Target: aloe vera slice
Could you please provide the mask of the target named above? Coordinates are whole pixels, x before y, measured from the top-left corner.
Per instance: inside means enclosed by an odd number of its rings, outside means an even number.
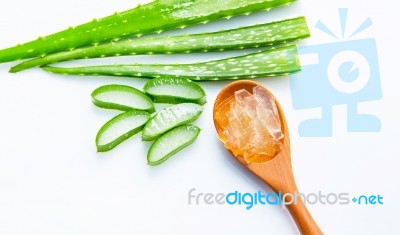
[[[142,139],[146,141],[153,140],[160,136],[164,133],[174,128],[175,127],[189,123],[197,119],[201,114],[203,110],[203,107],[197,104],[189,103],[182,103],[168,107],[158,113],[149,120],[144,127],[142,133]]]
[[[52,54],[24,62],[12,68],[9,72],[16,72],[37,66],[41,66],[62,61],[89,58],[95,58],[113,56],[149,54],[166,54],[179,53],[202,52],[214,51],[235,50],[256,47],[260,47],[276,45],[290,42],[304,38],[309,37],[310,33],[306,21],[307,20],[303,17],[289,19],[257,25],[216,32],[188,35],[160,37],[156,38],[147,38],[102,44],[101,45]]]
[[[126,111],[134,109],[137,110],[141,110],[150,112],[154,112],[154,106],[152,101],[149,97],[139,90],[135,88],[129,86],[121,85],[106,85],[98,88],[93,91],[91,95],[92,97],[92,102],[97,106],[102,108],[111,109],[115,109],[119,110]]]
[[[147,160],[149,165],[158,165],[165,161],[170,157],[184,148],[188,146],[194,142],[197,138],[201,130],[197,127],[192,125],[184,125],[173,129],[169,131],[156,140],[151,146],[147,156]]]
[[[105,152],[111,150],[124,141],[135,134],[141,131],[149,119],[149,113],[143,111],[133,110],[121,114],[115,117],[102,126],[98,133],[96,137],[96,144],[98,152]]]
[[[121,76],[128,76],[149,78],[162,77],[179,77],[194,80],[219,80],[262,77],[269,76],[277,76],[286,75],[300,71],[301,67],[298,58],[297,46],[291,45],[242,56],[191,64],[148,64],[126,65],[113,65],[95,66],[70,68],[52,67],[41,67],[45,70],[54,73],[74,75],[98,75]]]
[[[72,50],[80,47],[99,44],[104,42],[117,41],[122,38],[125,38],[177,28],[181,28],[198,23],[204,23],[214,20],[224,18],[229,18],[235,15],[245,14],[262,10],[267,10],[272,8],[289,4],[296,0],[220,0],[216,1],[208,0],[155,0],[147,4],[140,5],[135,8],[103,18],[94,20],[76,27],[71,27],[63,31],[44,37],[40,37],[36,40],[5,49],[0,50],[0,63],[46,55],[52,53],[63,51]]]
[[[144,92],[152,98],[155,103],[169,103],[173,104],[184,103],[188,102],[191,103],[196,103],[201,105],[206,103],[206,96],[205,92],[200,85],[188,79],[182,78],[173,77],[169,78],[155,78],[146,83],[144,87]]]

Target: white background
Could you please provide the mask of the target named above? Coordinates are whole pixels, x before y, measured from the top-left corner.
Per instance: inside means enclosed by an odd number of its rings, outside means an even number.
[[[94,108],[89,97],[92,90],[101,85],[113,83],[126,84],[141,88],[146,80],[128,78],[59,76],[35,69],[16,74],[7,74],[8,68],[16,63],[0,64],[0,234],[250,234],[298,234],[295,225],[287,211],[275,206],[256,207],[247,212],[243,206],[188,205],[187,194],[192,187],[198,192],[225,193],[237,190],[242,192],[271,191],[266,186],[229,156],[217,139],[213,126],[211,113],[213,102],[218,92],[227,82],[212,82],[202,83],[208,95],[206,110],[197,123],[203,130],[197,142],[160,166],[152,167],[146,164],[146,154],[149,144],[141,142],[139,135],[130,139],[109,153],[96,154],[94,138],[99,127],[118,112]],[[318,115],[318,110],[302,111],[292,108],[288,77],[257,79],[275,93],[284,108],[291,132],[293,170],[300,190],[306,192],[365,194],[381,194],[384,198],[384,205],[367,206],[349,205],[312,205],[309,209],[325,234],[400,234],[400,225],[398,221],[400,164],[398,149],[400,132],[398,58],[399,52],[398,39],[399,5],[396,0],[379,1],[333,1],[301,0],[292,6],[186,29],[183,32],[198,32],[236,27],[301,15],[307,17],[313,36],[300,44],[309,45],[332,42],[331,38],[315,30],[314,26],[319,18],[338,33],[340,28],[337,7],[349,7],[349,29],[354,29],[369,16],[375,24],[357,38],[375,38],[377,43],[383,95],[381,100],[360,105],[361,111],[377,115],[382,120],[382,130],[378,133],[346,133],[346,106],[334,107],[334,135],[329,138],[301,138],[297,131],[298,124],[311,115]],[[143,1],[125,0],[88,0],[82,1],[15,0],[2,2],[0,9],[0,49],[44,35],[118,11],[128,9]],[[198,61],[243,53],[229,52],[222,54],[177,55],[172,58],[179,62]],[[138,56],[129,58],[106,59],[101,62],[166,62],[166,56]],[[67,62],[65,65],[80,65],[96,62]],[[183,33],[179,30],[171,33]]]

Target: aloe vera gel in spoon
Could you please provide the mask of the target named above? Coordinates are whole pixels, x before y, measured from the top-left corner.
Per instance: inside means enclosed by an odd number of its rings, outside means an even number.
[[[251,94],[247,89],[242,89],[235,92],[234,95],[226,99],[217,109],[215,114],[215,118],[222,129],[220,136],[221,141],[224,143],[225,147],[231,150],[235,156],[242,156],[246,163],[260,163],[271,159],[280,151],[281,145],[281,141],[284,137],[281,129],[281,125],[278,111],[274,97],[263,88],[259,86],[254,86]]]

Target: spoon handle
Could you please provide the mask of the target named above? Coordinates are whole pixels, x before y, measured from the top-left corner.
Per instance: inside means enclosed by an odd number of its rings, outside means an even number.
[[[282,198],[296,223],[299,230],[302,235],[319,235],[323,234],[306,207],[304,202],[298,192],[291,165],[289,158],[284,156],[289,156],[290,154],[287,149],[286,149],[269,162],[262,164],[254,164],[248,165],[249,169],[252,171],[262,179],[277,193],[284,195],[291,194]]]
[[[310,213],[307,208],[298,190],[290,164],[288,159],[282,160],[277,164],[281,165],[280,176],[279,178],[275,178],[275,183],[279,183],[273,187],[276,191],[280,190],[284,194],[290,194],[291,197],[286,197],[282,198],[287,202],[285,204],[287,207],[293,218],[296,223],[299,230],[302,235],[322,235],[323,233],[318,226]],[[286,167],[282,166],[286,165]]]
[[[296,203],[292,203],[288,205],[287,206],[288,209],[296,223],[302,235],[321,235],[323,234],[306,207],[301,197],[299,196]]]

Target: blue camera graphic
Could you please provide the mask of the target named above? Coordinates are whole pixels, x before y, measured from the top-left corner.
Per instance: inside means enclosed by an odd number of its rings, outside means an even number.
[[[337,42],[326,44],[306,46],[299,48],[299,53],[302,58],[302,72],[290,76],[290,82],[293,107],[298,110],[316,108],[321,108],[321,118],[317,119],[308,119],[299,124],[299,135],[303,137],[328,137],[332,136],[332,111],[333,105],[347,105],[347,132],[379,132],[381,128],[381,123],[379,118],[371,114],[359,114],[357,110],[358,103],[382,99],[382,93],[378,60],[375,40],[371,38],[365,39]],[[325,32],[329,29],[320,22],[316,25]],[[357,31],[361,31],[370,25],[370,20],[367,21]],[[342,16],[347,14],[347,9],[338,9]]]

